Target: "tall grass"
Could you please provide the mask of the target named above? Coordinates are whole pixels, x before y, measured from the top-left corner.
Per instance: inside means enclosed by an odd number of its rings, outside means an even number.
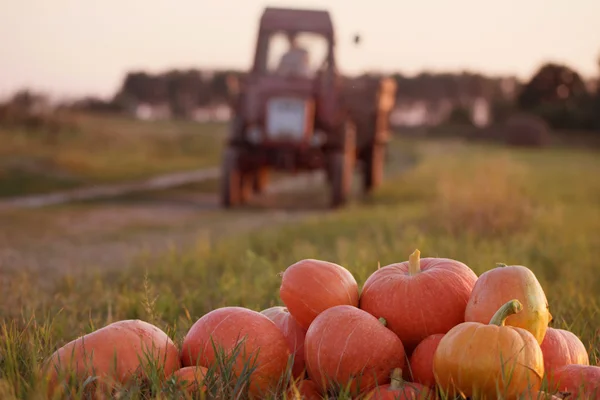
[[[148,122],[120,116],[101,117],[82,114],[74,116],[75,126],[58,129],[55,140],[50,142],[39,132],[16,127],[0,127],[0,196],[10,196],[45,192],[91,184],[112,182],[143,178],[156,174],[182,170],[188,170],[217,165],[220,158],[226,125],[217,123],[198,123],[187,121],[158,121]]]
[[[406,173],[390,177],[383,187],[367,202],[291,226],[239,235],[217,242],[208,239],[184,254],[174,252],[114,272],[65,278],[50,292],[40,292],[36,278],[23,273],[2,296],[0,315],[4,322],[0,339],[0,395],[6,393],[4,398],[36,398],[37,366],[54,349],[81,334],[120,319],[139,318],[151,321],[178,341],[198,318],[212,309],[229,305],[247,307],[258,311],[281,303],[278,296],[279,272],[300,259],[318,258],[338,263],[349,269],[361,285],[378,266],[405,260],[416,247],[426,256],[448,257],[462,261],[479,274],[495,266],[497,262],[525,265],[534,271],[546,292],[554,319],[553,326],[571,330],[584,341],[594,365],[600,361],[600,275],[597,268],[597,250],[600,246],[600,210],[597,202],[600,197],[600,161],[595,153],[578,150],[509,150],[494,147],[454,144],[436,141],[417,144],[420,162]]]

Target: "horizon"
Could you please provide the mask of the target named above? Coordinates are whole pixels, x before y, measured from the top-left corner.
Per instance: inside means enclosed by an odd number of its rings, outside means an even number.
[[[473,0],[461,0],[450,4],[433,0],[400,4],[387,0],[373,0],[368,3],[346,4],[340,0],[331,0],[329,6],[318,0],[286,0],[272,1],[250,0],[223,0],[211,3],[180,0],[177,8],[163,0],[149,4],[136,0],[84,4],[77,0],[61,0],[51,4],[38,0],[23,0],[0,6],[0,35],[14,39],[0,41],[0,52],[5,55],[1,69],[0,97],[9,96],[19,89],[28,89],[61,98],[90,96],[106,98],[115,94],[127,73],[136,70],[154,74],[173,69],[225,69],[246,70],[250,65],[260,15],[265,6],[326,9],[330,11],[336,30],[337,47],[336,54],[342,72],[354,74],[366,71],[395,72],[410,76],[425,72],[470,72],[490,76],[513,76],[521,80],[529,78],[543,63],[552,62],[568,65],[587,79],[598,75],[598,58],[600,54],[600,35],[595,19],[600,13],[600,1],[583,0],[569,5],[558,0],[530,0],[526,5],[510,0],[502,4],[481,4]],[[354,48],[351,42],[353,33],[360,33],[363,40],[361,46]]]

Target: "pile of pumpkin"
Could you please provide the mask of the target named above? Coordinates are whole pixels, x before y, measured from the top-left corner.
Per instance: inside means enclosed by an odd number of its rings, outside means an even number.
[[[209,368],[215,370],[219,354],[230,354],[242,344],[244,349],[237,353],[232,369],[235,376],[248,374],[246,393],[251,398],[263,398],[277,390],[288,398],[318,399],[345,391],[356,399],[425,399],[463,397],[487,399],[530,399],[547,398],[600,399],[600,366],[591,366],[585,346],[575,334],[548,326],[552,319],[545,293],[532,271],[523,266],[500,265],[478,276],[463,262],[444,258],[421,258],[418,249],[406,261],[379,268],[367,279],[360,294],[356,280],[348,270],[334,263],[310,259],[300,261],[288,267],[281,276],[280,297],[286,307],[273,307],[259,312],[240,307],[223,307],[207,313],[194,323],[185,336],[180,350],[160,328],[139,320],[119,321],[73,341],[56,351],[48,360],[50,391],[56,391],[60,386],[59,374],[70,371],[82,380],[89,379],[90,367],[94,368],[98,386],[110,389],[111,382],[123,383],[145,370],[144,363],[150,359],[159,365],[162,376],[180,382],[186,391],[206,392],[204,378]],[[93,353],[93,359],[86,363],[86,356]],[[144,348],[150,356],[140,357]],[[289,376],[282,389],[282,377]]]

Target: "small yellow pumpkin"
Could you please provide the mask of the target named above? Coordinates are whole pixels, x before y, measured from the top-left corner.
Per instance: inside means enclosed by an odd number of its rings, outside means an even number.
[[[514,299],[501,306],[488,324],[473,322],[464,322],[451,329],[441,340],[434,355],[433,371],[436,381],[442,390],[452,394],[461,393],[467,397],[475,397],[481,399],[497,399],[497,391],[506,399],[514,399],[523,393],[540,390],[544,369],[542,351],[534,336],[526,329],[504,325],[508,317],[522,311],[523,306],[518,300]]]
[[[540,346],[544,338],[549,324],[552,319],[547,299],[543,289],[534,273],[526,267],[517,265],[508,266],[499,263],[497,267],[489,270],[480,275],[473,289],[465,311],[465,321],[487,323],[497,310],[510,299],[517,299],[523,304],[523,311],[507,318],[506,324],[525,329],[532,333]]]

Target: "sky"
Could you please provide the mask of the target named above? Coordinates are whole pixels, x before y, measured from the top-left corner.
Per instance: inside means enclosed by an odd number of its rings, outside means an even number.
[[[251,63],[260,15],[265,6],[273,6],[326,9],[330,11],[336,28],[338,65],[343,72],[357,73],[366,69],[413,74],[423,71],[453,71],[468,70],[497,75],[514,75],[526,79],[543,63],[549,61],[566,63],[587,77],[597,74],[600,51],[600,0],[484,0],[270,0],[0,0],[0,97],[4,97],[19,89],[27,87],[61,97],[92,95],[109,98],[117,91],[126,73],[134,69],[157,73],[173,68],[248,68]],[[353,33],[360,33],[363,41],[357,48],[352,42]]]

